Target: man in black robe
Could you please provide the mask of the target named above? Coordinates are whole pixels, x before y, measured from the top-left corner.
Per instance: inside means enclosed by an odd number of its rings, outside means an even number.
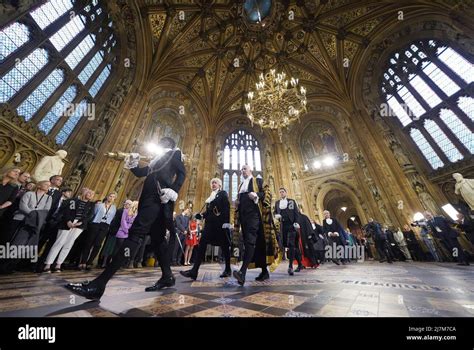
[[[151,242],[162,271],[162,276],[154,285],[145,289],[145,291],[154,291],[175,285],[175,280],[170,267],[170,256],[168,246],[165,237],[167,228],[173,231],[173,215],[174,203],[177,199],[178,193],[185,179],[185,169],[182,159],[181,151],[176,148],[175,140],[165,136],[159,143],[163,151],[151,161],[149,166],[138,168],[139,154],[131,154],[130,158],[126,160],[125,167],[129,169],[138,177],[146,177],[139,201],[138,213],[129,231],[128,236],[114,256],[111,263],[106,268],[94,281],[82,283],[65,285],[68,289],[77,294],[93,300],[100,299],[108,282],[129,256],[141,243],[147,234],[151,234]]]
[[[301,252],[302,257],[301,258],[302,265],[305,267],[318,267],[321,260],[320,255],[320,251],[324,252],[324,247],[325,247],[323,238],[318,235],[322,234],[322,227],[313,226],[310,220],[307,216],[300,212],[298,219],[298,223],[300,227],[299,232],[300,240],[299,245]]]
[[[260,178],[254,178],[251,169],[249,165],[245,165],[241,168],[243,180],[239,187],[236,212],[237,211],[239,223],[241,227],[244,244],[244,250],[242,266],[239,271],[234,271],[233,275],[237,280],[240,285],[244,285],[247,270],[251,262],[255,261],[255,266],[263,270],[256,279],[258,281],[263,281],[270,278],[266,262],[266,247],[261,214],[258,203],[264,199],[263,180]]]
[[[339,247],[344,248],[345,243],[344,239],[343,228],[336,218],[331,218],[331,214],[328,210],[324,210],[323,215],[324,215],[323,226],[323,232],[327,237],[331,248],[332,254],[332,260],[335,264],[339,265],[341,260],[343,265],[345,264],[345,259],[341,259],[337,258],[337,251],[342,248]]]
[[[276,201],[274,209],[274,217],[278,220],[280,220],[280,236],[281,236],[284,248],[288,249],[288,258],[289,262],[288,275],[294,275],[294,272],[300,272],[304,267],[302,263],[302,258],[299,243],[299,235],[298,230],[300,227],[298,221],[300,213],[298,206],[295,200],[287,197],[287,192],[285,188],[282,187],[279,189],[280,199]],[[293,262],[296,258],[298,265],[297,269],[293,272]]]
[[[222,183],[220,179],[216,178],[211,180],[211,194],[206,201],[206,208],[202,215],[205,220],[204,230],[200,239],[196,259],[191,270],[183,271],[179,271],[182,276],[195,280],[197,279],[199,268],[205,258],[206,250],[208,244],[221,247],[222,253],[225,263],[225,269],[219,278],[231,277],[230,252],[231,242],[229,233],[230,225],[230,205],[228,195],[226,191],[222,190]]]

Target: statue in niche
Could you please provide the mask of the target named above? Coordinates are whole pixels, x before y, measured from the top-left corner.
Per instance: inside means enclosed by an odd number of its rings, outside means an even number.
[[[125,86],[119,86],[119,87],[115,93],[113,95],[110,102],[110,106],[117,109],[120,107],[124,99],[126,90],[124,87]]]
[[[420,186],[416,186],[415,190],[417,193],[421,203],[425,210],[427,210],[434,214],[439,212],[439,208],[432,196],[428,193],[427,193],[425,189]]]
[[[455,173],[451,176],[456,180],[455,189],[455,194],[460,195],[469,206],[471,210],[474,210],[474,179],[467,179],[463,177],[461,173]]]
[[[97,128],[91,130],[89,134],[89,138],[87,144],[94,148],[98,148],[100,144],[104,138],[106,133],[106,128],[105,123],[101,123]]]
[[[67,187],[71,188],[73,192],[77,191],[78,188],[82,180],[82,171],[80,168],[76,167],[72,173],[68,178],[66,182],[67,182]]]
[[[273,171],[273,167],[272,163],[271,154],[269,150],[267,150],[265,154],[265,157],[266,169],[268,173],[272,173]]]
[[[293,155],[293,154],[290,147],[287,147],[287,153],[290,166],[291,169],[294,169],[296,165],[295,162]]]
[[[218,148],[216,153],[217,153],[216,159],[218,166],[222,166],[223,164],[223,151],[219,148]]]
[[[293,185],[294,192],[296,196],[301,196],[301,192],[300,185],[298,178],[295,172],[293,172],[291,177]]]
[[[197,171],[196,168],[193,168],[191,173],[189,189],[191,190],[195,190],[196,186],[197,175]]]
[[[391,141],[393,142],[390,142],[389,146],[392,151],[394,155],[394,156],[401,167],[411,165],[411,162],[403,151],[400,145],[395,141]]]
[[[194,150],[193,157],[195,161],[199,160],[200,153],[201,149],[201,144],[200,142],[196,144]]]

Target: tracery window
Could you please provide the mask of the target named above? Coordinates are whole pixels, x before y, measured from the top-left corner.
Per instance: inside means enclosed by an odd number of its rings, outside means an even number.
[[[474,100],[471,95],[474,78],[474,64],[467,57],[441,42],[436,40],[420,40],[413,43],[406,48],[395,53],[390,59],[382,78],[381,91],[384,98],[391,110],[391,115],[395,115],[403,128],[411,138],[432,168],[436,169],[455,162],[473,154],[474,148],[474,132],[473,128],[474,112]]]
[[[54,138],[58,144],[64,144],[75,129],[91,109],[87,104],[94,104],[106,85],[113,70],[113,66],[118,48],[112,20],[105,9],[105,1],[52,0],[35,7],[16,21],[0,29],[0,103],[8,103],[29,122],[38,125],[39,129]]]
[[[251,166],[253,170],[253,176],[257,177],[262,175],[261,156],[259,143],[254,136],[241,129],[233,132],[225,139],[223,150],[223,168],[224,172],[223,179],[223,189],[228,192],[229,198],[233,201],[237,200],[238,189],[241,179],[240,171],[243,165],[247,164]]]

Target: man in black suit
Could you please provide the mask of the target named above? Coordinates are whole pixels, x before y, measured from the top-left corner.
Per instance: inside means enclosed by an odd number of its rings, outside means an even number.
[[[162,271],[162,276],[154,285],[145,289],[145,291],[155,291],[175,285],[175,279],[171,271],[169,250],[165,237],[167,228],[174,231],[173,217],[174,203],[177,199],[178,193],[185,179],[186,172],[182,159],[181,151],[176,148],[175,140],[165,137],[160,140],[159,145],[163,151],[152,160],[149,165],[142,168],[138,167],[139,155],[134,153],[126,160],[125,167],[129,169],[138,177],[146,177],[139,201],[138,213],[129,231],[129,235],[102,274],[92,281],[78,284],[69,284],[65,287],[77,294],[93,300],[100,299],[108,282],[129,256],[140,244],[147,235],[151,233],[151,242]]]
[[[255,266],[263,270],[256,279],[258,281],[263,281],[270,278],[269,273],[267,269],[266,262],[265,239],[263,231],[263,225],[258,202],[264,200],[263,181],[261,178],[254,178],[252,174],[252,170],[249,165],[244,165],[241,170],[243,179],[239,187],[236,210],[238,213],[238,217],[242,232],[244,243],[244,250],[242,266],[239,271],[234,271],[233,275],[237,280],[240,285],[244,285],[247,269],[255,257]]]
[[[173,249],[172,256],[172,265],[181,265],[181,260],[183,256],[183,248],[185,243],[185,239],[189,229],[190,215],[190,209],[184,209],[181,215],[175,217],[175,223],[176,233],[172,236],[170,232],[170,241],[174,243],[171,249]]]
[[[458,265],[469,266],[469,263],[467,257],[464,252],[457,239],[459,233],[451,227],[451,223],[445,218],[441,216],[434,216],[430,211],[425,211],[424,215],[427,220],[427,223],[431,230],[434,236],[440,239],[442,243],[451,255],[458,260]]]
[[[274,209],[274,217],[278,220],[280,220],[280,233],[282,240],[283,246],[288,249],[288,258],[289,262],[288,275],[294,275],[294,272],[300,272],[303,268],[301,252],[299,248],[299,239],[297,231],[299,227],[298,221],[300,213],[296,200],[287,198],[287,192],[285,188],[281,187],[279,190],[280,195],[280,199],[276,201]],[[293,272],[293,260],[297,259],[298,265],[297,269]]]

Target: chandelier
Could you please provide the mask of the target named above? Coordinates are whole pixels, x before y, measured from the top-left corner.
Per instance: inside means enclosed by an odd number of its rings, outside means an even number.
[[[265,75],[260,73],[259,81],[256,85],[256,91],[250,91],[247,96],[249,101],[244,105],[248,117],[252,124],[256,123],[262,128],[269,128],[273,130],[277,130],[281,141],[282,138],[282,129],[288,127],[288,125],[297,120],[299,121],[300,114],[306,111],[306,106],[307,102],[306,95],[306,89],[299,85],[299,80],[292,77],[288,80],[284,72],[276,74],[275,70],[273,69]]]

